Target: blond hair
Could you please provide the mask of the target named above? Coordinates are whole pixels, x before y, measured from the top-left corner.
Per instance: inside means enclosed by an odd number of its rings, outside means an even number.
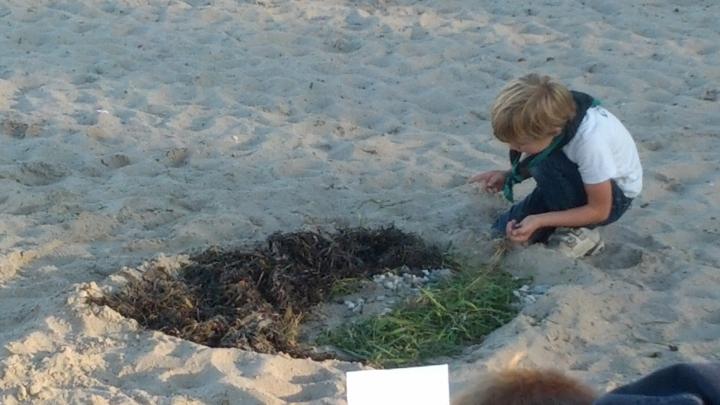
[[[596,398],[594,390],[577,380],[571,378],[556,370],[515,369],[492,373],[482,377],[478,383],[462,394],[460,398],[453,401],[453,405],[550,405],[591,405]]]
[[[491,111],[491,120],[494,134],[500,141],[507,142],[514,141],[520,138],[541,139],[557,135],[557,129],[563,128],[567,122],[575,116],[576,108],[572,95],[568,89],[548,76],[541,76],[537,74],[529,74],[509,83],[504,87],[496,98]]]

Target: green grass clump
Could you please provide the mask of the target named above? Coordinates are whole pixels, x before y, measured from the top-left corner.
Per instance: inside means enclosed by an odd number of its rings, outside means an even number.
[[[489,333],[513,319],[518,311],[512,305],[516,299],[512,292],[519,287],[523,280],[515,280],[507,273],[497,270],[463,270],[449,279],[422,290],[418,298],[393,310],[389,313],[346,325],[327,333],[320,339],[322,344],[330,344],[377,367],[391,367],[415,365],[428,358],[456,354],[465,346],[478,343]]]

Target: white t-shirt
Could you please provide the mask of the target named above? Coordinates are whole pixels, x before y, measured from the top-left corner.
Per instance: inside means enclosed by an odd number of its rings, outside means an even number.
[[[635,143],[631,135],[621,122],[613,114],[599,106],[588,109],[573,139],[563,147],[563,151],[570,160],[578,165],[578,169],[585,184],[598,184],[613,178],[627,197],[633,198],[640,194],[642,187],[642,168]]]

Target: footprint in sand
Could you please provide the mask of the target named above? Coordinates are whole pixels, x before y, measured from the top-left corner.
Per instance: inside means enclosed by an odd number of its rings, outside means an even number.
[[[590,263],[597,268],[609,270],[610,269],[626,269],[634,267],[643,262],[643,251],[623,244],[608,244],[603,251],[599,254],[590,258]]]
[[[22,164],[18,173],[14,174],[13,178],[20,183],[27,186],[40,186],[49,185],[58,182],[67,175],[67,171],[62,167],[42,162],[28,162]]]
[[[130,158],[123,154],[115,154],[111,156],[101,159],[101,163],[106,166],[112,169],[116,169],[124,167],[130,164]]]
[[[98,121],[98,116],[97,118],[98,113],[94,112],[77,112],[73,114],[73,115],[78,125],[86,126],[90,126],[97,125]]]
[[[341,38],[343,37],[337,39],[329,44],[329,51],[339,53],[351,53],[360,49],[362,46],[360,42],[356,40],[347,38]]]
[[[720,312],[717,311],[719,310],[714,309],[702,308],[709,314],[703,317],[703,322],[704,322],[715,325],[720,325]]]
[[[174,148],[166,152],[166,157],[168,161],[168,165],[172,167],[180,167],[185,165],[190,156],[190,151],[186,148]]]
[[[20,139],[25,138],[27,130],[28,130],[29,126],[28,124],[12,120],[5,120],[2,124],[3,132],[8,135],[12,137]]]
[[[37,136],[41,133],[43,125],[37,123],[29,124],[16,120],[11,119],[7,119],[2,121],[2,132],[7,135],[14,138],[19,139],[23,139],[29,136]]]
[[[211,128],[215,123],[215,119],[212,117],[201,117],[194,119],[190,125],[190,129],[194,131],[202,131]]]
[[[281,398],[289,404],[296,403],[307,403],[312,400],[325,397],[330,398],[336,395],[340,390],[340,388],[337,381],[330,380],[312,384],[303,385],[300,392]]]
[[[283,398],[287,403],[303,403],[321,397],[331,397],[340,391],[337,380],[337,376],[333,373],[325,369],[321,369],[306,375],[301,375],[293,377],[291,382],[300,386],[301,390],[298,392]]]

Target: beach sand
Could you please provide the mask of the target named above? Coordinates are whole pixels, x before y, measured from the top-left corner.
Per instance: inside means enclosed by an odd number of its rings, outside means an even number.
[[[6,0],[0,7],[0,340],[0,401],[4,403],[220,404],[345,403],[344,373],[363,366],[339,361],[318,362],[225,349],[212,349],[141,328],[110,309],[87,306],[84,298],[117,280],[118,273],[159,257],[172,264],[180,255],[214,245],[233,246],[261,240],[273,232],[332,226],[390,224],[481,257],[488,255],[488,225],[507,203],[466,184],[470,174],[507,166],[505,148],[492,137],[488,110],[495,94],[509,79],[531,72],[550,73],[573,88],[593,94],[625,123],[637,142],[645,172],[645,191],[621,221],[601,230],[608,249],[597,257],[573,261],[539,245],[509,253],[504,268],[550,288],[537,302],[527,305],[516,319],[458,357],[436,361],[449,363],[452,394],[473,383],[480,371],[504,366],[558,367],[604,391],[676,361],[720,360],[720,103],[720,51],[717,1],[586,1],[501,2],[469,0],[392,1],[378,0],[335,1],[123,0],[38,1]]]

